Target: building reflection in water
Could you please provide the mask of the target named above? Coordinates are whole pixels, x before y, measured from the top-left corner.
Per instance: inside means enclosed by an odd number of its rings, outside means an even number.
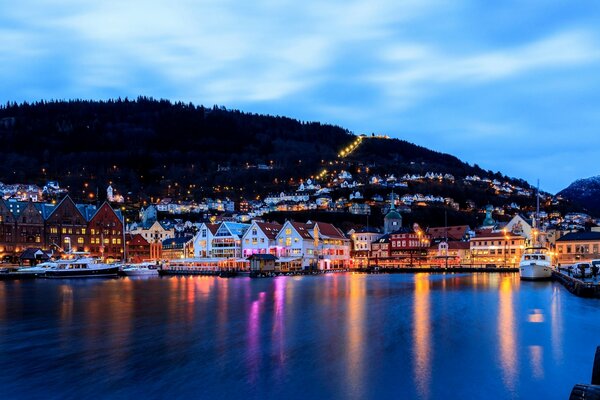
[[[418,393],[420,398],[425,399],[430,398],[431,368],[432,355],[431,324],[430,283],[429,274],[425,273],[419,273],[415,275],[415,284],[413,308],[413,347],[414,375]]]
[[[498,324],[499,356],[502,372],[502,378],[505,385],[512,392],[515,388],[518,366],[516,343],[516,333],[515,316],[513,300],[513,290],[514,278],[510,276],[505,276],[501,278],[499,289],[499,303]]]
[[[279,277],[274,279],[274,313],[272,333],[272,341],[277,358],[276,359],[279,365],[283,367],[285,363],[285,318],[286,296],[287,277]]]
[[[259,376],[261,364],[261,321],[261,317],[266,297],[266,292],[260,292],[256,300],[252,301],[248,317],[247,334],[247,360],[248,380],[253,383],[257,382]]]
[[[543,347],[538,345],[533,345],[529,347],[529,355],[532,372],[534,378],[539,379],[544,379],[543,356]]]
[[[562,363],[563,357],[563,325],[562,302],[562,296],[563,291],[556,284],[553,289],[553,293],[550,307],[551,319],[551,340],[553,357],[555,363]]]
[[[362,275],[354,275],[349,280],[349,292],[347,298],[348,317],[346,322],[347,342],[348,347],[346,352],[348,357],[347,364],[348,371],[347,378],[348,383],[355,386],[355,388],[364,387],[365,374],[368,368],[365,364],[365,344],[369,339],[365,333],[366,316],[365,312],[366,290],[366,276]],[[349,392],[355,397],[360,399],[367,397],[368,393],[361,393],[361,390],[353,390]]]

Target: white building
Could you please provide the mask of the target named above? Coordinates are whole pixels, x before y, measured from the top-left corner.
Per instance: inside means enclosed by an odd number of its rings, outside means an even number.
[[[193,245],[194,253],[194,257],[204,258],[208,258],[212,257],[212,241],[219,227],[219,224],[202,223],[199,228],[194,238]]]
[[[278,234],[282,227],[279,223],[269,223],[253,221],[242,237],[242,255],[245,259],[253,254],[270,254],[277,255],[277,243],[276,239]]]
[[[211,247],[212,245],[212,257],[219,258],[241,258],[242,254],[242,237],[246,231],[250,226],[250,224],[237,223],[233,222],[222,222],[213,237]]]

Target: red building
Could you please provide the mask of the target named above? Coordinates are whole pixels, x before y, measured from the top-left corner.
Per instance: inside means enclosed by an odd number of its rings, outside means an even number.
[[[23,202],[10,199],[6,201],[0,198],[0,257],[7,257],[15,259],[27,248],[37,248],[45,250],[51,250],[58,253],[74,251],[89,252],[91,256],[112,259],[122,259],[124,250],[122,217],[119,212],[112,209],[108,203],[104,203],[98,208],[93,205],[75,204],[70,197],[66,196],[57,205],[43,203]]]
[[[151,246],[141,234],[137,234],[133,235],[127,233],[125,237],[126,249],[126,257],[128,262],[139,263],[151,260]]]
[[[111,259],[119,260],[123,258],[124,247],[123,224],[120,218],[108,203],[104,202],[88,222],[89,242],[89,252],[94,256]]]
[[[426,262],[427,256],[427,250],[430,244],[430,236],[426,233],[419,229],[414,230],[407,228],[401,228],[400,230],[390,233],[390,256],[398,265],[402,264],[411,266],[420,265]]]

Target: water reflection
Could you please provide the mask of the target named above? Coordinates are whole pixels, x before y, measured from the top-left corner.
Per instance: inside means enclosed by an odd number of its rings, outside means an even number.
[[[516,343],[516,332],[513,299],[513,279],[509,276],[505,276],[500,279],[499,292],[498,336],[500,346],[499,351],[500,360],[502,371],[502,378],[505,385],[510,391],[514,391],[516,378],[518,373],[518,365]]]
[[[561,294],[562,295],[561,289],[555,285],[552,295],[550,307],[551,319],[551,334],[552,354],[556,363],[561,363],[563,358],[563,345],[562,341],[563,335],[562,300]]]
[[[364,362],[365,352],[365,344],[369,339],[365,334],[365,309],[366,293],[365,282],[366,276],[360,275],[350,280],[348,300],[348,319],[346,322],[346,331],[348,335],[347,342],[347,350],[348,360],[347,364],[348,370],[348,382],[356,387],[361,387],[367,367]],[[360,399],[364,398],[364,393],[358,389],[350,392],[352,397]]]
[[[424,274],[412,275],[335,275],[322,277],[284,277],[269,279],[185,277],[109,280],[61,280],[0,283],[0,397],[5,398],[109,398],[146,397],[256,399],[295,399],[482,398],[491,394],[495,398],[567,398],[574,383],[588,378],[589,365],[577,364],[597,343],[597,333],[600,329],[600,307],[592,300],[576,298],[554,283],[520,284],[517,275]],[[77,382],[65,389],[65,378]]]
[[[533,377],[537,379],[541,379],[544,377],[543,360],[543,348],[538,345],[529,346],[529,355]]]
[[[425,273],[420,273],[415,275],[415,284],[413,308],[413,342],[414,374],[418,392],[421,398],[426,399],[430,396],[431,367],[432,349],[431,337],[430,294],[430,285],[429,274]]]

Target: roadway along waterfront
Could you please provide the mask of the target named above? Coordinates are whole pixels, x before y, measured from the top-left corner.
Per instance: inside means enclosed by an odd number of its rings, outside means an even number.
[[[588,383],[595,349],[600,343],[600,300],[575,297],[557,282],[521,282],[517,273],[479,274],[353,274],[349,273],[264,279],[179,276],[144,279],[77,279],[0,281],[0,385],[3,399],[24,398],[106,398],[315,399],[320,398],[337,399],[540,398],[567,399],[574,383]]]

